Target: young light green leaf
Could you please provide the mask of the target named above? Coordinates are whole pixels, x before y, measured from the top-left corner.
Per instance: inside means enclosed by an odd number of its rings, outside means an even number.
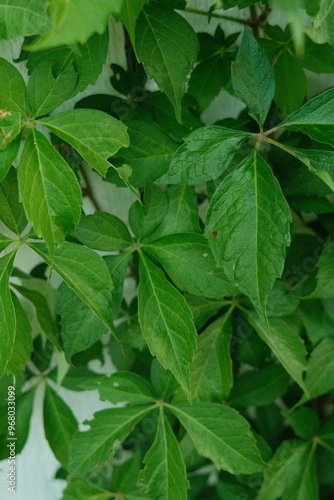
[[[135,27],[138,16],[144,5],[144,4],[148,3],[148,0],[123,0],[122,6],[119,11],[115,16],[116,20],[121,22],[126,28],[128,32],[131,42],[134,47],[135,43]]]
[[[316,276],[317,284],[315,290],[309,295],[305,298],[315,299],[313,298],[321,298],[325,299],[334,297],[334,278],[333,274],[334,254],[334,242],[330,242],[325,248],[322,253],[318,262],[318,271]]]
[[[298,110],[289,116],[280,124],[278,128],[286,128],[293,131],[302,132],[308,135],[314,140],[334,146],[334,88],[331,88],[314,97],[307,102]]]
[[[250,430],[248,422],[235,410],[229,407],[215,403],[201,402],[195,402],[191,405],[186,403],[182,403],[175,405],[166,405],[174,414],[178,418],[189,434],[200,454],[212,460],[216,468],[225,470],[233,474],[251,474],[263,470],[265,464],[262,460],[256,446],[254,437]]]
[[[148,244],[143,245],[144,251],[159,261],[178,288],[191,294],[204,297],[218,299],[228,296],[238,295],[239,291],[237,287],[228,280],[224,272],[221,268],[217,268],[206,238],[202,235],[198,234],[180,234],[169,235]]]
[[[267,116],[275,91],[275,82],[274,75],[265,51],[260,47],[248,27],[244,31],[240,47],[236,59],[232,64],[232,83],[236,96],[246,104],[249,113],[259,124],[262,129]]]
[[[193,185],[202,183],[216,178],[225,171],[240,145],[244,141],[250,136],[247,133],[218,126],[208,126],[194,130],[185,140],[185,143],[177,150],[173,157],[168,170],[157,182],[165,184],[184,184]]]
[[[79,223],[82,203],[82,194],[74,173],[61,156],[52,146],[43,134],[33,129],[29,133],[26,139],[19,164],[18,175],[20,194],[28,219],[33,223],[35,232],[39,237],[43,237],[52,255],[55,251],[55,247],[61,245],[64,240],[66,234],[73,231],[75,224]]]
[[[300,107],[303,103],[307,93],[307,82],[305,74],[298,60],[293,56],[289,50],[283,49],[276,62],[274,68],[276,86],[274,100],[276,105],[282,112],[285,117]]]
[[[114,251],[129,247],[132,243],[132,239],[127,227],[123,221],[117,217],[109,213],[103,212],[95,212],[94,214],[82,216],[79,223],[76,227],[72,234],[78,240],[85,245],[91,248],[102,251]]]
[[[13,267],[16,250],[15,250],[0,258],[0,315],[1,319],[0,354],[0,373],[3,374],[6,368],[7,364],[10,360],[12,355],[12,351],[15,341],[16,319],[14,306],[9,287],[9,280]]]
[[[8,111],[0,110],[0,149],[4,149],[16,138],[19,133],[21,129],[21,113],[17,112],[12,112]]]
[[[113,333],[114,330],[112,312],[112,297],[111,292],[113,285],[110,275],[105,263],[101,257],[93,251],[83,246],[68,242],[64,242],[62,246],[56,250],[54,256],[51,257],[45,244],[41,243],[29,243],[29,246],[39,254],[63,279],[67,284],[80,298]]]
[[[157,357],[160,362],[166,369],[170,369],[182,387],[186,395],[190,397],[189,366],[193,359],[196,345],[196,331],[192,321],[191,312],[183,297],[167,280],[161,270],[157,267],[145,256],[141,253],[140,260],[140,281],[138,291],[138,299],[139,321],[145,339],[152,354]]]
[[[6,366],[6,373],[11,373],[17,376],[20,371],[24,368],[26,364],[30,359],[31,353],[33,349],[32,334],[32,329],[27,315],[16,295],[12,293],[11,295],[15,311],[16,322],[15,339],[11,356]]]
[[[55,456],[64,468],[67,469],[69,460],[69,449],[70,443],[78,427],[77,421],[70,408],[50,386],[46,383],[43,412],[45,436]]]
[[[84,90],[90,84],[94,84],[100,74],[107,55],[109,37],[108,30],[101,35],[95,33],[84,45],[76,46],[71,48],[67,47],[59,47],[47,50],[30,53],[27,62],[27,67],[30,75],[40,64],[42,64],[46,61],[49,65],[53,66],[63,72],[67,66],[74,66],[77,72],[77,81],[73,95]]]
[[[27,97],[28,103],[34,117],[45,115],[50,112],[60,105],[72,95],[77,83],[77,74],[73,64],[69,64],[59,71],[50,61],[46,59],[33,70],[30,76],[27,87]]]
[[[152,241],[169,234],[182,233],[199,233],[200,231],[199,225],[198,204],[195,192],[193,186],[181,185],[175,185],[169,187],[166,192],[168,203],[167,213],[162,221],[149,237]]]
[[[135,373],[125,371],[121,371],[108,376],[104,376],[84,382],[81,386],[85,389],[91,390],[96,389],[99,391],[100,397],[103,401],[107,400],[114,404],[123,402],[127,402],[132,404],[155,403],[156,398],[151,385],[141,376]]]
[[[23,207],[19,200],[19,195],[17,179],[17,171],[13,166],[8,172],[7,176],[0,182],[0,204],[1,208],[0,217],[1,221],[15,234],[20,235],[26,226],[27,222]]]
[[[199,335],[197,343],[197,348],[193,362],[190,367],[191,392],[193,401],[204,401],[223,402],[227,397],[233,384],[232,363],[230,352],[230,342],[232,335],[231,310],[229,311],[213,322]]]
[[[132,120],[127,122],[130,144],[129,149],[121,149],[114,160],[115,165],[126,164],[130,164],[132,168],[132,174],[130,180],[133,186],[137,187],[143,187],[154,181],[167,170],[171,158],[178,146],[163,130],[152,123],[138,120]]]
[[[120,148],[129,146],[129,138],[126,132],[126,128],[123,123],[109,115],[100,111],[91,109],[73,109],[39,120],[38,121],[64,140],[73,146],[88,164],[104,177],[110,165],[108,158],[114,155]]]
[[[103,464],[110,456],[116,440],[124,440],[136,424],[146,416],[155,406],[141,406],[133,407],[129,407],[106,409],[95,413],[93,420],[83,422],[90,425],[91,429],[84,432],[77,433],[70,445],[70,459],[69,470],[72,477],[84,475],[88,472],[92,471],[98,464]]]
[[[309,393],[310,398],[315,398],[320,395],[333,390],[334,388],[334,340],[331,338],[324,338],[312,352],[306,366],[306,370],[305,385]]]
[[[21,142],[21,137],[19,134],[14,140],[10,142],[6,148],[0,150],[0,182],[5,178],[12,165],[13,162],[17,156]]]
[[[64,345],[64,350],[66,358],[69,363],[74,354],[85,350],[92,346],[102,335],[107,333],[108,329],[104,323],[96,315],[85,302],[81,300],[76,293],[63,282],[58,289],[57,310],[61,317],[61,335]]]
[[[282,274],[285,257],[285,248],[290,242],[289,226],[291,219],[290,211],[280,187],[269,166],[255,151],[248,156],[237,168],[224,179],[218,187],[211,201],[207,214],[206,235],[217,263],[222,266],[229,281],[236,284],[240,291],[248,296],[261,316],[266,317],[266,301],[277,277]]]
[[[311,463],[314,460],[313,451],[309,443],[303,443],[284,441],[278,449],[270,462],[271,467],[268,467],[264,474],[264,482],[255,500],[275,500],[280,497],[288,500],[292,500],[296,499],[301,500],[313,500],[318,498],[317,491],[317,487],[314,488],[314,478],[313,474],[308,475]],[[306,484],[310,488],[306,492]],[[301,496],[302,491],[305,496]]]
[[[23,36],[30,36],[39,34],[44,32],[51,28],[51,21],[48,15],[48,7],[44,0],[3,0],[0,5],[0,17],[2,20],[0,27],[0,40],[11,40]]]
[[[23,78],[17,68],[4,59],[0,57],[0,71],[1,75],[0,90],[0,109],[8,111],[21,113],[23,116],[27,116],[26,93],[26,86]]]
[[[145,491],[147,494],[154,495],[155,500],[186,500],[189,483],[187,479],[185,466],[178,442],[167,419],[164,414],[162,408],[160,408],[158,425],[154,441],[151,447],[144,458],[145,468],[142,470],[140,478],[142,483],[146,486]]]
[[[290,377],[280,364],[272,364],[259,371],[247,371],[236,378],[229,399],[230,405],[253,406],[263,406],[271,403],[284,394]]]
[[[305,346],[300,336],[298,331],[288,324],[288,322],[281,318],[271,318],[269,321],[271,334],[269,335],[265,324],[259,318],[256,314],[250,312],[247,317],[250,323],[254,328],[260,337],[271,349],[284,368],[303,390],[306,390],[303,378],[306,362],[306,351]]]
[[[135,50],[138,58],[144,65],[149,78],[153,78],[161,90],[168,96],[174,107],[177,119],[181,122],[181,100],[186,88],[186,81],[195,61],[198,48],[198,43],[196,35],[193,29],[185,19],[171,9],[157,2],[152,2],[149,6],[145,6],[138,18],[135,31]]]
[[[312,16],[313,26],[306,31],[309,36],[318,44],[329,42],[330,43],[334,43],[333,27],[334,23],[334,5],[333,1],[319,0],[319,8],[317,11],[316,15]]]
[[[289,146],[284,146],[285,150],[302,162],[308,167],[309,171],[316,175],[326,184],[334,191],[334,169],[333,165],[334,159],[334,151],[326,150],[317,150],[307,149],[293,148]]]
[[[93,4],[88,0],[70,0],[51,10],[53,26],[51,30],[49,30],[44,34],[35,40],[28,46],[29,50],[37,51],[54,47],[65,45],[70,46],[74,45],[78,42],[83,44],[96,32],[101,34],[105,31],[110,14],[119,12],[122,5],[122,0],[115,0],[111,3],[107,0],[98,0]],[[73,19],[77,20],[73,25]]]
[[[129,179],[132,175],[133,170],[131,166],[127,164],[123,164],[122,166],[117,167],[117,168],[112,165],[112,166],[118,177],[124,184],[134,195],[137,199],[140,204],[141,204],[141,199],[139,191],[132,184]]]

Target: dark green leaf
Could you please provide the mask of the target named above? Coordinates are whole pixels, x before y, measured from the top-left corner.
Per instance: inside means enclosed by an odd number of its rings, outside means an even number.
[[[191,312],[182,296],[167,280],[162,271],[158,268],[147,258],[141,253],[140,262],[140,281],[138,292],[139,321],[145,339],[151,352],[161,363],[166,369],[170,369],[181,385],[186,395],[190,397],[189,366],[193,359],[196,343],[196,331],[192,321]]]
[[[334,339],[330,338],[322,340],[322,341],[312,352],[310,358],[307,363],[306,370],[305,385],[308,391],[310,398],[314,398],[320,395],[333,390],[334,388]]]
[[[123,297],[123,288],[127,270],[129,262],[131,256],[131,252],[127,252],[117,255],[110,255],[103,258],[108,268],[114,285],[114,289],[112,291],[113,313],[114,320],[118,317],[120,310]]]
[[[17,136],[14,141],[11,141],[6,148],[0,150],[0,182],[5,178],[13,162],[17,156],[19,148],[21,141],[21,137]]]
[[[8,172],[7,176],[0,182],[0,204],[1,208],[0,217],[1,221],[15,234],[20,235],[28,223],[24,212],[23,206],[20,202],[17,180],[17,171],[13,166]]]
[[[261,128],[265,122],[275,91],[275,81],[273,72],[268,59],[263,49],[261,49],[251,32],[247,27],[244,31],[243,36],[236,59],[232,64],[232,83],[236,96],[247,105],[249,114],[258,122]]]
[[[143,7],[145,3],[148,3],[148,0],[123,0],[121,8],[115,16],[116,20],[120,21],[126,28],[129,34],[131,41],[132,45],[135,45],[135,27],[138,16]]]
[[[132,230],[138,239],[143,239],[150,235],[150,234],[163,220],[167,212],[167,199],[165,193],[157,186],[151,183],[145,190],[144,201],[142,205],[137,201],[131,206],[129,213],[129,219]]]
[[[0,355],[0,373],[3,374],[9,361],[10,361],[12,354],[12,350],[15,342],[16,320],[15,310],[9,287],[9,280],[13,267],[16,250],[15,250],[0,258],[0,316],[1,320]]]
[[[307,83],[305,74],[302,69],[298,60],[293,57],[289,50],[284,49],[276,61],[274,68],[276,86],[274,100],[276,105],[282,112],[284,116],[288,115],[297,109],[303,104],[307,91]]]
[[[330,242],[325,248],[322,253],[318,262],[317,284],[315,289],[307,298],[334,298],[334,278],[333,274],[334,252],[334,242]]]
[[[320,423],[319,417],[314,409],[304,406],[299,408],[298,408],[291,413],[287,413],[286,417],[289,423],[296,434],[298,436],[304,439],[311,439],[319,433]]]
[[[12,299],[15,311],[16,322],[15,339],[11,356],[6,367],[6,373],[11,373],[17,376],[19,372],[23,369],[30,358],[33,347],[32,336],[32,330],[28,316],[15,294],[12,294]]]
[[[249,134],[228,128],[217,126],[208,126],[198,129],[193,132],[185,139],[185,143],[178,149],[173,157],[167,173],[158,179],[158,183],[173,184],[188,184],[193,185],[208,181],[216,178],[226,170],[241,143],[246,140]]]

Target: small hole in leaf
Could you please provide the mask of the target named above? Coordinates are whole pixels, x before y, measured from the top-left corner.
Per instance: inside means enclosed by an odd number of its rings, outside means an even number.
[[[212,234],[213,237],[216,237],[218,235],[218,231],[213,231]]]

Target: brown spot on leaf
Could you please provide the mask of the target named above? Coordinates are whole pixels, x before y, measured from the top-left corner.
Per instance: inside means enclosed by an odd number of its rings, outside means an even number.
[[[217,232],[216,230],[212,232],[212,236],[215,237],[218,235],[218,230]]]

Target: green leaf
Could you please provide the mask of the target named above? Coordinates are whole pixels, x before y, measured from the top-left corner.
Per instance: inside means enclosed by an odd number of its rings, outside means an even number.
[[[193,315],[193,319],[196,329],[198,330],[202,328],[212,316],[214,316],[221,310],[224,305],[228,305],[231,303],[229,301],[225,301],[209,300],[186,294],[183,294],[191,310]]]
[[[76,149],[86,162],[104,177],[110,165],[108,158],[116,153],[120,148],[129,146],[129,139],[127,134],[125,125],[121,122],[103,112],[97,110],[73,109],[37,121],[49,129]]]
[[[124,282],[126,275],[131,254],[131,251],[116,255],[110,255],[103,258],[109,270],[114,287],[112,292],[113,312],[113,316],[115,320],[118,317],[120,310],[123,297],[123,288]]]
[[[247,317],[250,323],[254,328],[260,337],[270,348],[285,369],[305,392],[305,386],[303,376],[306,365],[306,351],[305,346],[297,331],[285,320],[280,318],[272,318],[269,320],[270,330],[270,336],[266,327],[254,313],[249,313]]]
[[[151,364],[150,377],[152,385],[155,391],[159,398],[164,400],[174,393],[178,389],[180,385],[177,381],[174,376],[170,370],[165,370],[159,361],[155,357]]]
[[[313,350],[306,366],[306,370],[305,385],[309,393],[310,398],[314,398],[320,395],[333,390],[334,388],[334,340],[331,338],[326,338]]]
[[[82,243],[91,248],[102,251],[114,251],[129,247],[132,243],[131,236],[124,222],[114,215],[104,212],[95,212],[94,214],[82,216],[72,235]]]
[[[222,266],[229,281],[236,284],[240,291],[249,297],[259,313],[264,317],[266,316],[265,308],[267,299],[277,277],[282,274],[285,257],[285,248],[290,242],[289,226],[291,219],[290,211],[280,187],[269,166],[255,151],[248,156],[237,168],[224,179],[218,187],[210,203],[207,214],[206,233],[213,253],[219,266]]]
[[[166,174],[159,178],[157,182],[165,184],[186,184],[193,185],[205,182],[218,177],[225,171],[240,145],[244,141],[250,136],[247,133],[218,126],[207,126],[198,129],[193,132],[185,139],[185,143],[178,149],[173,157],[168,170]]]
[[[146,485],[145,491],[147,494],[154,495],[155,500],[170,500],[174,499],[183,500],[187,500],[187,490],[190,486],[186,476],[186,470],[177,439],[175,437],[170,425],[161,408],[159,415],[158,425],[154,441],[151,447],[144,458],[145,468],[142,470],[140,478],[142,483]]]
[[[47,50],[30,53],[27,62],[27,67],[30,75],[41,64],[47,63],[57,69],[60,73],[65,71],[65,67],[73,65],[77,72],[77,81],[73,95],[82,91],[90,84],[94,85],[101,72],[107,56],[109,35],[107,30],[103,35],[94,34],[85,44],[71,48],[67,47],[59,47]]]
[[[255,440],[248,423],[237,411],[229,407],[215,403],[201,402],[195,402],[191,405],[185,403],[174,405],[165,405],[171,410],[188,432],[198,451],[201,455],[210,459],[214,464],[217,469],[222,469],[234,474],[250,474],[261,471],[265,466],[256,447]]]
[[[53,23],[52,29],[45,33],[26,48],[35,51],[63,45],[73,46],[78,42],[83,44],[96,32],[100,34],[104,32],[107,26],[108,19],[110,14],[119,12],[123,0],[115,0],[111,3],[107,0],[96,0],[93,6],[90,0],[70,0],[59,4],[52,4],[50,13]],[[76,22],[72,23],[75,18]]]
[[[196,345],[196,331],[192,321],[191,311],[182,296],[167,280],[162,271],[153,264],[148,258],[141,254],[140,259],[140,281],[138,291],[138,299],[139,321],[145,339],[152,354],[157,357],[160,362],[166,369],[170,369],[182,387],[186,395],[190,397],[189,366],[193,359]]]
[[[0,342],[0,374],[3,374],[9,361],[10,361],[12,354],[12,350],[15,342],[16,320],[15,310],[9,287],[9,278],[13,268],[13,264],[16,252],[16,248],[15,250],[0,258],[0,315],[2,324]]]
[[[313,298],[321,298],[325,299],[334,297],[334,278],[333,274],[334,252],[334,242],[330,242],[325,248],[322,253],[318,262],[318,271],[316,277],[317,282],[315,290],[309,295],[305,298],[315,299]]]
[[[135,34],[135,49],[138,59],[143,63],[149,78],[153,78],[159,87],[167,96],[173,104],[177,120],[181,122],[181,100],[186,88],[186,81],[195,61],[198,48],[198,41],[194,31],[187,21],[174,11],[157,2],[152,2],[149,6],[145,6],[137,20]]]
[[[13,239],[6,236],[0,233],[0,252],[6,248],[9,244],[13,242]]]
[[[18,175],[20,194],[28,219],[33,223],[35,232],[39,237],[43,237],[52,255],[56,247],[63,243],[66,233],[71,233],[80,218],[82,202],[81,190],[74,174],[60,154],[55,150],[45,136],[36,130],[31,130],[26,138],[20,161]]]
[[[48,384],[46,384],[44,401],[43,414],[45,435],[54,454],[57,459],[66,470],[68,468],[69,456],[69,449],[70,443],[78,427],[77,421],[70,408]]]
[[[275,93],[275,81],[273,71],[265,52],[258,44],[248,27],[244,31],[242,39],[236,59],[232,64],[232,83],[236,96],[246,104],[249,113],[259,124],[262,129]]]
[[[27,86],[27,100],[34,117],[42,116],[50,112],[67,100],[72,94],[76,86],[77,80],[77,74],[72,64],[67,65],[58,72],[53,63],[48,60],[44,60],[31,74]]]
[[[228,401],[233,405],[250,406],[262,406],[270,404],[285,393],[289,380],[289,376],[280,364],[272,364],[259,371],[247,371],[236,378]]]
[[[48,6],[44,0],[2,0],[0,6],[0,17],[2,20],[0,27],[0,40],[9,40],[24,36],[30,36],[39,34],[51,28],[51,23],[48,14]]]
[[[162,130],[152,123],[136,120],[127,121],[130,144],[128,149],[120,150],[113,162],[118,166],[123,163],[130,164],[132,168],[132,174],[130,180],[133,186],[138,187],[143,187],[147,184],[154,181],[167,170],[172,156],[177,148],[177,144]],[[110,171],[111,176],[113,171]]]
[[[27,116],[26,96],[26,86],[23,78],[17,68],[4,59],[0,57],[0,71],[1,75],[0,88],[0,108],[3,110],[20,113],[24,116]]]
[[[168,204],[167,212],[164,218],[157,228],[153,232],[150,237],[151,241],[170,234],[183,233],[200,233],[198,210],[198,204],[195,192],[193,187],[184,185],[176,185],[174,186],[170,186],[165,192],[167,196]]]
[[[288,115],[297,109],[303,104],[307,91],[307,83],[305,74],[298,60],[293,56],[289,50],[283,49],[275,64],[274,69],[276,85],[274,100],[276,105],[282,112],[284,116]]]
[[[69,484],[63,492],[62,500],[76,500],[80,497],[80,500],[92,500],[97,498],[100,500],[110,500],[112,493],[104,489],[89,481],[88,479],[79,478],[72,481]]]
[[[16,322],[15,339],[11,356],[6,367],[6,373],[11,373],[17,376],[20,370],[24,369],[25,365],[30,359],[31,353],[33,349],[32,334],[32,330],[28,316],[15,294],[11,295],[15,311]]]
[[[313,448],[311,448],[309,443],[303,443],[284,441],[278,449],[270,462],[271,467],[266,470],[264,476],[264,482],[255,500],[275,500],[278,498],[283,498],[287,500],[315,500],[318,498],[317,485],[314,474],[314,461]]]
[[[77,433],[71,443],[70,450],[70,463],[69,470],[72,477],[84,475],[94,469],[98,464],[102,464],[107,461],[117,440],[123,441],[137,423],[145,417],[155,406],[139,406],[137,407],[130,407],[106,409],[95,413],[93,420],[83,422],[90,425],[91,429],[84,432]]]
[[[14,140],[10,142],[6,148],[0,150],[0,182],[5,178],[8,172],[11,167],[13,162],[17,156],[21,142],[21,136],[17,136]]]
[[[197,349],[195,354],[194,361],[190,367],[191,392],[193,401],[204,401],[223,402],[227,397],[233,384],[232,361],[230,355],[230,341],[232,336],[231,309],[213,322],[198,336]]]
[[[6,148],[17,136],[21,129],[21,113],[17,112],[13,112],[0,110],[0,149]]]
[[[108,329],[102,321],[96,315],[85,302],[80,299],[76,293],[63,282],[58,289],[57,311],[61,318],[61,335],[64,345],[65,358],[70,362],[73,355],[78,352],[86,350],[94,344],[102,335],[107,333]]]
[[[117,168],[112,165],[118,177],[124,184],[132,192],[139,202],[141,205],[141,199],[139,191],[133,186],[129,180],[129,179],[132,175],[132,168],[131,166],[127,164],[123,164],[122,166],[118,167]],[[110,171],[108,172],[112,172],[114,171]],[[107,180],[109,180],[108,177]],[[111,182],[113,182],[112,179]],[[116,183],[118,186],[117,182]]]
[[[203,112],[208,107],[219,92],[230,75],[230,64],[226,59],[222,59],[221,54],[219,54],[200,62],[194,69],[191,74],[188,92],[195,97],[199,105],[199,112]]]
[[[308,170],[316,175],[326,184],[334,191],[334,169],[333,165],[334,157],[334,151],[326,150],[317,150],[307,149],[293,148],[289,146],[284,145],[284,149],[290,154],[305,164],[308,168]]]
[[[313,25],[312,28],[308,29],[307,32],[314,42],[318,43],[334,43],[334,36],[333,32],[334,22],[334,4],[332,0],[320,0],[319,4],[319,8],[316,15],[312,16]]]
[[[17,179],[17,171],[13,166],[8,172],[7,176],[0,182],[0,204],[1,208],[0,219],[14,234],[21,235],[27,224],[27,219],[26,219],[23,207],[19,200],[19,195]]]
[[[310,38],[306,36],[305,39],[305,52],[304,57],[301,62],[303,66],[307,69],[316,73],[332,73],[334,69],[334,54],[333,47],[329,44],[318,44],[313,42]]]
[[[286,128],[290,130],[304,133],[310,136],[314,140],[334,146],[334,88],[330,88],[306,102],[301,108],[286,118],[277,128]]]
[[[139,375],[135,373],[124,371],[120,371],[109,376],[105,376],[90,380],[80,385],[86,389],[91,390],[98,389],[102,401],[109,401],[114,404],[123,402],[127,402],[131,404],[152,404],[155,402],[156,398],[151,386],[146,380]]]
[[[138,16],[144,5],[144,4],[148,3],[148,0],[123,0],[122,5],[118,13],[114,16],[116,20],[121,22],[126,28],[133,46],[135,45],[135,29],[136,23]]]
[[[229,282],[223,270],[217,267],[206,239],[203,235],[187,233],[184,234],[181,233],[173,235],[169,235],[148,244],[143,245],[144,250],[162,264],[166,271],[178,288],[191,294],[204,297],[218,299],[228,296],[238,295],[239,291],[234,285]]]
[[[107,326],[110,331],[114,331],[112,312],[112,297],[111,292],[113,285],[107,268],[105,263],[101,257],[93,251],[85,247],[64,241],[63,246],[56,250],[52,258],[48,252],[46,245],[42,243],[29,243],[29,246],[39,254],[63,279],[67,284],[90,308],[103,323]]]
[[[130,207],[129,216],[130,225],[132,230],[138,239],[143,239],[150,235],[150,234],[160,223],[164,218],[167,212],[167,199],[165,194],[159,187],[154,184],[149,184],[145,190],[144,201],[142,205],[137,201]]]
[[[298,408],[291,413],[290,412],[285,415],[290,425],[296,434],[298,436],[304,439],[311,439],[319,433],[320,423],[319,417],[317,413],[314,409],[305,406],[301,406],[303,407]]]

